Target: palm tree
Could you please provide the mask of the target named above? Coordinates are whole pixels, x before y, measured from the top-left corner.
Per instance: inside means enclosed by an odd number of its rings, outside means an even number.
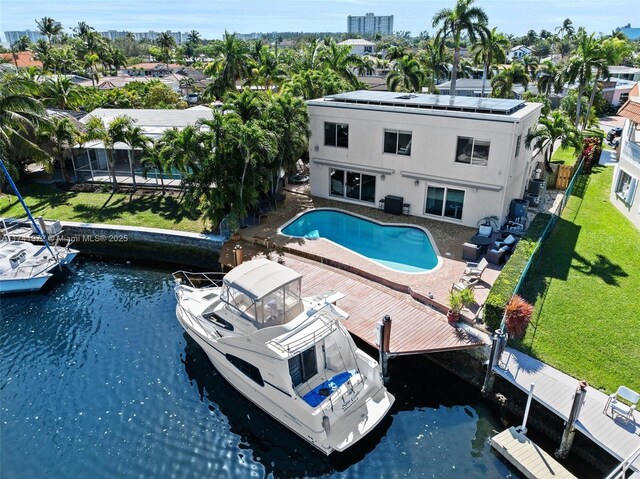
[[[572,21],[568,18],[566,18],[563,22],[561,26],[556,27],[555,31],[559,34],[561,38],[573,36],[575,29],[573,26]]]
[[[53,18],[44,16],[40,21],[36,21],[39,33],[47,37],[49,45],[52,41],[52,37],[56,36],[60,33],[62,29],[62,25],[54,20]]]
[[[55,61],[54,63],[51,53],[53,48],[43,39],[39,39],[32,48],[32,50],[36,59],[42,62],[43,66],[42,67],[44,71],[52,71],[55,66]]]
[[[260,93],[247,89],[246,89],[239,93],[230,94],[225,101],[225,107],[226,107],[238,114],[243,123],[259,119],[265,106],[264,98]]]
[[[19,77],[5,78],[0,84],[0,157],[11,160],[10,155],[44,157],[44,152],[32,140],[31,134],[38,128],[48,122],[47,112],[40,102],[34,98],[38,86],[33,81]],[[14,161],[5,162],[11,174],[18,177],[20,172]]]
[[[401,58],[407,54],[407,47],[400,45],[392,45],[387,51],[385,57],[387,60],[392,61]]]
[[[193,78],[189,77],[184,77],[186,78],[181,78],[179,81],[179,86],[184,93],[187,97],[189,93],[192,88],[193,88],[195,83]]]
[[[84,21],[80,21],[77,26],[73,28],[74,31],[77,37],[84,39],[88,37],[90,33],[91,32],[96,30],[85,22]]]
[[[26,36],[22,35],[12,46],[12,48],[15,47],[19,53],[27,50],[31,47],[32,43],[30,39]]]
[[[135,150],[141,151],[144,156],[151,141],[144,133],[142,128],[133,124],[133,121],[131,124],[127,125],[123,133],[123,142],[129,146],[128,155],[130,169],[130,173],[132,180],[133,188],[134,192],[137,188],[134,169]]]
[[[217,57],[216,60],[205,67],[205,74],[214,77],[215,89],[217,93],[231,90],[235,92],[235,84],[236,80],[247,77],[251,57],[246,43],[236,38],[235,34],[229,34],[226,30],[223,39],[216,48]],[[222,95],[216,95],[218,98]]]
[[[562,75],[560,70],[551,60],[546,60],[540,64],[537,70],[537,85],[538,91],[548,97],[553,89],[558,94],[562,87]]]
[[[472,46],[472,51],[475,63],[483,65],[483,73],[481,93],[481,97],[485,96],[486,81],[489,75],[489,68],[495,63],[503,64],[506,60],[506,51],[509,46],[509,42],[502,34],[497,32],[497,28],[493,28],[492,30],[488,30],[486,36],[481,42],[477,43]]]
[[[578,83],[578,94],[576,107],[575,128],[579,128],[582,102],[582,96],[592,77],[593,71],[607,71],[607,59],[602,53],[602,49],[598,41],[593,34],[587,35],[585,31],[580,30],[577,35],[577,44],[576,48],[566,64],[564,72],[566,80],[570,83]]]
[[[426,79],[426,76],[422,70],[418,61],[410,55],[406,55],[394,61],[392,70],[388,74],[386,78],[386,83],[389,91],[402,91],[415,92],[420,90]]]
[[[460,52],[461,38],[464,33],[473,44],[479,41],[484,41],[488,33],[487,23],[488,19],[487,14],[481,8],[471,6],[475,0],[458,0],[453,10],[445,8],[436,13],[433,18],[432,26],[435,28],[441,25],[436,37],[441,40],[448,38],[452,38],[454,45],[454,54],[453,63],[451,71],[451,96],[456,96],[456,83],[458,67],[460,60]]]
[[[113,153],[114,147],[116,142],[123,141],[124,137],[124,132],[131,126],[131,118],[124,116],[116,116],[106,127],[101,118],[95,117],[90,118],[86,125],[86,132],[85,136],[87,140],[98,140],[103,143],[107,158],[107,166],[112,178],[112,191],[117,192],[119,188],[116,175]]]
[[[192,30],[188,33],[187,38],[187,42],[190,43],[195,46],[196,45],[200,44],[201,40],[201,37],[198,31],[194,30]]]
[[[362,56],[361,60],[356,69],[358,76],[364,76],[373,75],[375,71],[376,65],[376,58],[369,56]]]
[[[323,45],[318,38],[311,38],[307,41],[302,43],[301,48],[300,62],[296,71],[298,72],[319,69],[321,64],[320,53],[323,49]]]
[[[492,90],[491,96],[494,98],[515,98],[515,94],[513,91],[514,84],[520,84],[527,90],[530,79],[522,64],[520,63],[515,63],[500,72],[491,80]]]
[[[144,177],[148,178],[148,172],[152,169],[156,169],[159,174],[155,176],[160,178],[162,194],[166,193],[164,180],[165,162],[159,148],[158,149],[155,144],[148,148],[142,161],[143,173]]]
[[[75,109],[78,105],[85,95],[85,90],[73,83],[69,77],[65,77],[58,75],[55,79],[51,78],[46,78],[41,84],[41,92],[42,100],[46,106],[61,109]]]
[[[199,163],[205,154],[199,132],[197,128],[193,126],[188,126],[181,130],[174,128],[165,130],[155,146],[160,149],[160,153],[164,161],[165,169],[169,170],[174,169],[179,171],[184,178],[198,168]]]
[[[95,86],[96,82],[99,80],[99,76],[98,71],[96,66],[99,62],[99,58],[97,54],[89,53],[84,58],[84,67],[85,71],[90,77],[92,82],[92,86]]]
[[[176,46],[175,38],[168,32],[161,32],[158,36],[156,40],[157,45],[160,47],[162,54],[162,59],[166,62],[167,71],[169,68],[169,63],[171,59],[171,52]]]
[[[39,130],[39,136],[49,144],[54,154],[54,158],[58,160],[63,180],[67,184],[70,180],[66,168],[65,154],[68,150],[73,157],[73,147],[79,142],[80,136],[80,132],[70,117],[62,117],[60,118],[52,118],[51,121]]]
[[[356,67],[360,62],[360,58],[356,55],[351,53],[351,48],[347,45],[338,45],[332,37],[325,45],[325,47],[321,52],[321,62],[323,66],[335,72],[356,87],[358,82],[357,78],[353,71],[353,67]]]
[[[538,62],[533,55],[526,55],[520,58],[517,62],[521,62],[526,71],[533,80],[536,74],[536,70],[538,65]]]
[[[450,71],[450,58],[446,51],[442,42],[429,41],[425,46],[423,51],[420,53],[419,60],[423,67],[423,71],[429,76],[429,80],[427,82],[429,89],[429,93],[433,93],[435,86],[438,81],[448,78]]]
[[[540,118],[536,127],[525,139],[525,146],[528,148],[533,147],[542,150],[548,143],[548,148],[544,160],[547,171],[551,170],[550,163],[556,142],[560,140],[562,148],[567,148],[572,146],[577,149],[582,147],[582,134],[571,124],[571,120],[561,111],[555,110],[548,116]]]

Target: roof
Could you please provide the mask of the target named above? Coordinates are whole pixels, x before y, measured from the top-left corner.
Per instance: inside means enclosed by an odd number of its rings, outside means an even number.
[[[119,116],[126,116],[130,118],[135,122],[136,126],[140,126],[143,130],[144,134],[151,138],[158,137],[166,130],[170,128],[174,128],[181,129],[190,125],[195,125],[200,119],[213,119],[213,110],[193,109],[178,110],[164,109],[117,109],[99,108],[94,110],[81,120],[85,124],[93,117],[97,117],[102,119],[104,124],[108,124],[115,118]]]
[[[482,91],[482,87],[483,79],[475,79],[463,78],[461,79],[457,79],[456,84],[456,90],[457,92],[469,90],[479,93]],[[512,90],[519,95],[525,92],[524,87],[520,84],[513,84]],[[445,89],[450,89],[451,81],[446,81],[435,86],[440,90]],[[487,78],[485,85],[485,94],[489,94],[492,91],[491,80]],[[529,89],[533,94],[537,93],[537,86],[534,84],[530,84]]]
[[[300,278],[300,274],[276,262],[263,258],[245,262],[235,268],[225,275],[224,279],[224,283],[232,287],[241,291],[253,300],[259,299],[289,283]]]
[[[640,124],[640,97],[630,97],[620,109],[617,114],[628,119],[637,124]]]
[[[33,53],[26,51],[24,52],[18,52],[15,61],[14,58],[13,53],[0,53],[0,56],[19,68],[24,68],[32,66],[39,67],[41,68],[43,66],[42,62],[33,58]]]
[[[167,64],[158,62],[145,62],[127,66],[126,69],[132,69],[134,68],[147,70],[151,70],[155,68],[162,69],[166,69]],[[168,65],[169,69],[178,68],[181,66],[177,64],[170,63]]]
[[[528,47],[523,45],[519,45],[512,47],[509,51],[513,52],[518,50],[525,49],[529,51],[533,51]]]
[[[610,74],[631,74],[640,73],[640,68],[631,67],[625,66],[608,66],[608,67]]]
[[[360,46],[375,46],[375,43],[360,38],[358,39],[348,39],[337,44],[339,45]]]
[[[413,94],[394,92],[362,91],[355,91],[340,94],[325,96],[323,101],[328,102],[375,105],[390,107],[401,107],[417,109],[455,111],[477,113],[487,113],[503,115],[509,115],[525,107],[526,102],[522,100],[484,98],[426,94]],[[311,100],[312,103],[318,100]]]

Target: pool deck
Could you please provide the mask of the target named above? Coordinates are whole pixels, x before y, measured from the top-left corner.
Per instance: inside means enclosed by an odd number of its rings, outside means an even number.
[[[286,200],[264,218],[261,223],[241,230],[241,237],[246,242],[272,249],[276,249],[319,261],[359,275],[395,290],[407,293],[420,302],[434,306],[442,311],[446,311],[448,303],[448,296],[453,283],[457,282],[464,272],[465,262],[462,258],[462,244],[475,234],[477,229],[425,218],[405,215],[396,217],[374,208],[308,196],[306,188],[289,186]],[[322,238],[315,240],[287,237],[277,233],[278,229],[298,214],[311,209],[329,207],[355,213],[385,223],[394,223],[416,225],[428,230],[442,260],[440,268],[427,273],[404,273],[387,268]],[[474,288],[477,304],[463,311],[463,320],[473,323],[481,306],[485,302],[492,284],[495,282],[501,267],[490,264],[482,276],[482,281]]]

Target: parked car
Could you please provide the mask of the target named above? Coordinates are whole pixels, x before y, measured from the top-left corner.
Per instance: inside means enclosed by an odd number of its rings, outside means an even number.
[[[612,128],[607,134],[606,138],[607,142],[612,143],[613,143],[614,139],[620,137],[622,133],[623,128],[619,127],[615,127],[617,128]]]

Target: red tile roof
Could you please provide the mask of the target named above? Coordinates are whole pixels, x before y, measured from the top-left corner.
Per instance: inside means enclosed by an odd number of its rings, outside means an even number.
[[[620,109],[617,114],[628,119],[632,121],[637,124],[640,124],[640,99],[637,97],[630,97]]]
[[[15,60],[13,54],[14,53],[0,53],[0,57],[1,57],[7,60],[11,63],[15,65],[19,68],[23,68],[33,66],[41,68],[42,66],[42,62],[33,58],[33,53],[26,51],[24,52],[18,52]]]

